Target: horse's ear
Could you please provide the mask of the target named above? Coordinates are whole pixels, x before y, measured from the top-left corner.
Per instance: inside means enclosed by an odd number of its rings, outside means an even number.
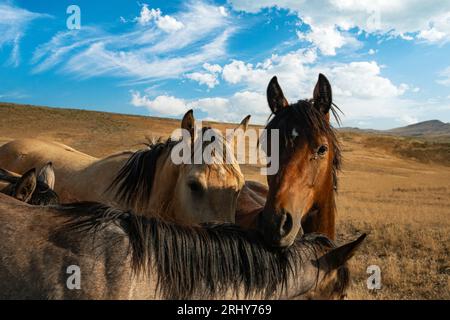
[[[250,118],[251,120],[251,115],[249,115],[245,117],[241,122],[231,133],[226,136],[226,140],[229,142],[234,136],[235,135],[237,130],[242,129],[244,132],[247,131],[249,124]]]
[[[346,244],[337,248],[333,249],[320,258],[319,259],[319,265],[325,266],[329,270],[335,270],[343,265],[354,255],[356,251],[361,245],[367,235],[363,233],[359,238],[352,242]]]
[[[324,114],[328,114],[328,113],[331,108],[332,104],[332,89],[329,81],[323,74],[319,74],[319,78],[314,90],[313,97],[314,102],[314,106]]]
[[[190,135],[192,140],[194,139],[195,117],[194,119],[193,112],[193,110],[192,109],[188,111],[187,111],[182,120],[181,124],[181,128],[188,131]]]
[[[247,131],[249,124],[250,118],[251,120],[251,115],[249,115],[247,116],[243,119],[239,125],[235,130],[242,129],[244,132]]]
[[[37,180],[36,171],[35,169],[31,169],[22,176],[17,183],[15,187],[15,191],[13,195],[12,196],[19,200],[24,202],[28,202],[30,200],[33,193],[35,189],[37,184]]]
[[[274,76],[270,82],[267,89],[267,97],[269,106],[272,112],[275,114],[279,112],[282,109],[289,106],[289,104],[286,98],[285,98],[276,76]]]
[[[0,180],[4,180],[11,176],[8,171],[0,168]]]
[[[37,180],[46,184],[53,190],[54,189],[55,181],[55,176],[54,169],[52,163],[53,162],[48,162],[40,171]]]

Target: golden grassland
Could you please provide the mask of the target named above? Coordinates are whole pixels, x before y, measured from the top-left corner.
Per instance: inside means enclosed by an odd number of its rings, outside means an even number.
[[[338,212],[337,225],[338,243],[353,239],[363,232],[369,233],[365,244],[351,262],[352,282],[349,294],[349,299],[450,299],[450,144],[446,141],[435,142],[365,133],[341,132],[344,160],[343,170],[340,174],[340,184],[337,200]],[[0,104],[0,145],[13,139],[32,137],[59,141],[89,154],[100,157],[125,149],[137,149],[146,137],[166,136],[179,125],[179,121],[174,120],[62,109],[56,109]],[[377,291],[368,290],[366,284],[367,277],[366,268],[372,264],[381,267],[382,289]],[[242,166],[247,179],[265,180],[253,166]],[[220,129],[231,126],[223,124],[212,124]]]

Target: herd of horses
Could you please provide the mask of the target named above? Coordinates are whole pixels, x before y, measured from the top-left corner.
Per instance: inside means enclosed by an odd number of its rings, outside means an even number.
[[[145,149],[134,152],[126,151],[99,159],[59,143],[28,139],[11,141],[0,148],[0,298],[7,299],[296,299],[341,299],[345,297],[349,282],[348,262],[366,236],[339,247],[335,245],[335,195],[341,156],[338,140],[330,123],[330,117],[336,114],[330,82],[321,73],[311,98],[289,105],[275,76],[269,83],[267,97],[272,116],[266,127],[268,134],[274,129],[279,130],[279,148],[280,170],[274,175],[268,176],[268,187],[257,182],[245,180],[236,159],[210,164],[174,164],[170,157],[171,151],[180,141],[170,139],[149,143]],[[81,272],[80,288],[75,289],[67,287],[68,266],[78,266]],[[195,120],[190,110],[181,121],[181,129],[192,132]],[[195,143],[193,138],[192,147],[204,148],[208,142]],[[239,127],[245,130],[248,124],[248,116]],[[227,149],[229,141],[224,138],[220,141]],[[267,149],[270,154],[270,137]]]

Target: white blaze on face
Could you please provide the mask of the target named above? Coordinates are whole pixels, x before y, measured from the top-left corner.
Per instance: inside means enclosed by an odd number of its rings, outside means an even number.
[[[295,127],[292,131],[292,136],[294,139],[299,136],[299,134],[296,129]]]

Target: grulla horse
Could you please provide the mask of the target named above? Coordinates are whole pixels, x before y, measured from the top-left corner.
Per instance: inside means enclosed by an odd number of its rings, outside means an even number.
[[[337,248],[331,240],[322,235],[310,234],[296,240],[290,248],[283,250],[273,250],[266,246],[258,233],[246,231],[233,224],[210,224],[202,226],[183,226],[155,218],[151,218],[96,203],[83,203],[46,207],[34,207],[0,194],[0,255],[2,259],[0,266],[1,299],[219,299],[341,299],[345,297],[349,282],[348,260],[364,240],[365,236]]]

